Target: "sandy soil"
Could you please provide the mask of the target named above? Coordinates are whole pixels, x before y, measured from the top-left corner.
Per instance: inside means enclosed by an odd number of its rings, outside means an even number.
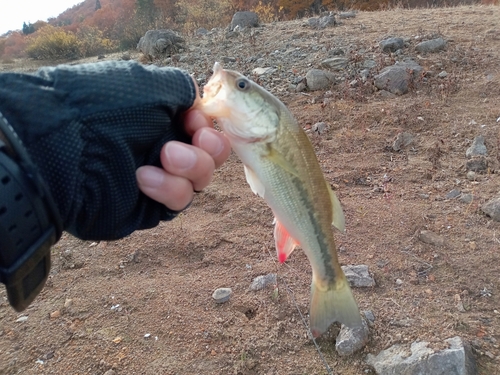
[[[361,13],[343,25],[323,32],[327,38],[341,37],[366,48],[376,49],[378,41],[388,36],[441,35],[449,41],[447,51],[418,57],[411,46],[408,53],[430,72],[427,83],[419,80],[409,94],[387,99],[366,88],[337,87],[332,100],[326,100],[323,92],[287,94],[281,97],[305,128],[321,120],[330,124],[327,134],[309,133],[327,180],[335,186],[346,215],[347,234],[336,234],[341,264],[368,264],[378,286],[368,289],[353,289],[361,310],[371,309],[376,317],[367,347],[351,357],[338,357],[334,344],[339,328],[336,324],[317,341],[334,374],[359,375],[371,372],[364,361],[367,353],[375,353],[394,344],[424,340],[441,349],[443,340],[457,335],[472,343],[481,375],[500,374],[500,224],[483,215],[479,206],[499,193],[500,97],[500,7],[470,7]],[[192,207],[177,219],[148,231],[138,232],[120,241],[95,243],[80,241],[66,234],[54,248],[51,277],[38,299],[21,315],[9,308],[3,288],[0,292],[0,374],[323,374],[327,373],[299,315],[299,311],[307,317],[309,306],[310,267],[302,251],[297,249],[283,266],[277,263],[272,235],[272,214],[263,201],[252,194],[245,181],[241,164],[234,155],[217,171],[213,183],[195,198]],[[485,135],[490,169],[472,181],[466,179],[465,152],[475,136]],[[248,290],[254,276],[277,272],[278,285],[256,292]],[[262,41],[298,28],[300,21],[268,25],[262,32]],[[390,149],[396,135],[404,130],[416,136],[413,144],[398,153]],[[445,238],[443,247],[419,242],[418,233],[426,228]],[[231,287],[234,293],[228,303],[216,305],[210,296],[217,287]],[[452,188],[475,195],[472,203],[443,199]],[[435,76],[443,69],[449,74],[444,80]],[[13,64],[2,64],[2,70],[17,69]],[[29,317],[24,323],[15,321],[21,316]],[[457,308],[459,299],[465,308]]]

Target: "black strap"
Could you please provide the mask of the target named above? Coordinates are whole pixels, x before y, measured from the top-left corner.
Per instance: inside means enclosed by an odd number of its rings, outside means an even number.
[[[50,268],[50,248],[60,238],[62,231],[62,225],[60,217],[54,202],[44,182],[31,161],[19,138],[4,117],[0,113],[0,132],[4,135],[0,139],[0,281],[6,285],[9,302],[18,311],[24,310],[34,299],[42,289],[49,274]]]

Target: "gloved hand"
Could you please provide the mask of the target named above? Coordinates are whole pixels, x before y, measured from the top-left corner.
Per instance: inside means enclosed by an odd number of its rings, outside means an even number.
[[[178,69],[146,67],[133,62],[106,62],[42,69],[34,76],[10,73],[0,74],[0,111],[16,131],[50,189],[57,205],[64,224],[64,229],[82,239],[107,240],[122,238],[135,230],[153,227],[161,220],[170,220],[192,200],[193,190],[200,190],[208,184],[215,168],[229,156],[229,144],[221,134],[207,127],[212,123],[198,110],[188,111],[197,97],[197,87],[188,74]]]

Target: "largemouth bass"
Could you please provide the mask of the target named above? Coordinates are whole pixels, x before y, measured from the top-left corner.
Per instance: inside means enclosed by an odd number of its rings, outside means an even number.
[[[271,208],[275,216],[274,237],[279,261],[284,262],[297,245],[305,251],[312,268],[312,277],[310,311],[310,327],[314,338],[324,333],[333,322],[338,321],[350,327],[357,327],[362,325],[358,308],[346,278],[338,262],[335,242],[331,225],[344,231],[344,217],[339,201],[324,177],[312,146],[306,134],[283,103],[263,88],[237,72],[223,69],[220,64],[215,63],[213,75],[204,87],[204,95],[200,105],[201,110],[216,120],[230,141],[232,147],[243,163],[246,179],[254,193],[262,197]]]

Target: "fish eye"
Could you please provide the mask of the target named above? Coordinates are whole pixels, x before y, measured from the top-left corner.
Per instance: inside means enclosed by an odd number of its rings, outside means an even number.
[[[241,91],[245,91],[249,89],[250,85],[250,84],[247,79],[243,78],[241,78],[237,80],[236,83],[237,88]]]

